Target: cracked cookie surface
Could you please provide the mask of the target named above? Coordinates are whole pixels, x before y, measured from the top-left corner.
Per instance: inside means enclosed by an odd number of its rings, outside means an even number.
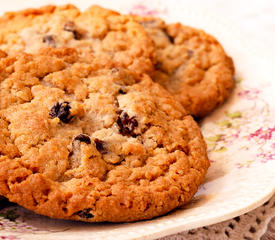
[[[110,67],[122,67],[127,68],[134,74],[150,73],[153,71],[154,57],[154,44],[142,27],[129,16],[123,16],[116,12],[102,8],[98,6],[92,6],[83,13],[73,5],[65,5],[63,6],[47,6],[37,9],[29,9],[22,11],[6,13],[0,19],[0,48],[6,52],[16,54],[23,51],[29,53],[35,53],[44,47],[69,47],[76,48],[82,55],[94,55],[97,59],[99,65]]]
[[[146,75],[134,77],[128,71],[121,68],[101,69],[92,55],[84,57],[71,48],[58,49],[42,49],[38,55],[24,54],[13,58],[0,51],[0,96],[0,195],[7,197],[10,201],[15,202],[37,213],[55,218],[95,222],[107,221],[112,222],[132,221],[150,218],[164,214],[187,203],[193,196],[204,179],[209,163],[206,153],[206,146],[196,122],[186,114],[180,103],[174,101],[170,94]]]
[[[153,76],[154,81],[158,82],[168,90],[185,108],[189,114],[199,118],[205,116],[218,106],[222,104],[229,95],[234,85],[233,74],[234,76],[234,66],[231,58],[227,56],[224,50],[217,40],[213,37],[201,30],[185,26],[179,23],[171,24],[166,24],[163,20],[152,17],[145,17],[135,16],[135,20],[144,26],[149,35],[156,44],[156,55],[157,61],[155,66],[156,70]]]

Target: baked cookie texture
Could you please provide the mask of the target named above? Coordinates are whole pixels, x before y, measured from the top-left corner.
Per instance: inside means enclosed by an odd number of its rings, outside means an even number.
[[[163,86],[184,106],[188,113],[198,118],[204,117],[217,107],[223,103],[229,95],[234,85],[233,74],[234,76],[234,67],[232,59],[227,55],[222,47],[216,39],[203,31],[183,25],[179,23],[171,24],[166,24],[163,20],[152,17],[147,17],[135,16],[135,20],[144,26],[149,35],[156,44],[156,54],[157,61],[155,66],[156,70],[153,76],[154,81],[159,83]]]
[[[15,12],[10,12],[5,14],[0,19],[0,49],[10,54],[18,55],[18,52],[37,53],[41,48],[48,47],[70,47],[75,48],[83,55],[92,55],[96,57],[99,65],[109,67],[119,67],[128,68],[132,73],[137,75],[152,72],[155,59],[155,51],[153,42],[148,36],[142,26],[135,22],[131,16],[123,16],[116,12],[102,8],[98,6],[92,6],[84,12],[72,5],[65,5],[63,6],[47,6],[37,9],[31,9]]]
[[[138,76],[144,73],[150,74],[154,80],[166,88],[184,106],[188,113],[198,118],[204,117],[217,107],[222,104],[229,95],[234,85],[233,77],[234,73],[234,66],[231,58],[227,56],[222,47],[215,38],[200,30],[178,24],[167,24],[160,19],[152,17],[129,16],[121,15],[114,11],[102,8],[98,6],[93,6],[81,13],[74,5],[66,5],[62,6],[48,6],[37,9],[29,9],[22,11],[6,13],[0,20],[0,48],[6,52],[16,55],[20,52],[37,53],[41,48],[50,47],[69,47],[76,48],[81,55],[93,55],[99,66],[108,68],[117,67],[127,68],[132,74]]]
[[[36,54],[23,53],[17,56],[8,56],[1,51],[0,68],[0,89],[1,93],[0,124],[0,195],[37,213],[54,218],[69,219],[91,222],[124,222],[147,219],[164,214],[187,203],[193,196],[204,179],[209,163],[206,153],[206,146],[198,126],[191,116],[187,115],[181,104],[173,100],[169,93],[152,81],[148,75],[133,77],[128,70],[121,68],[101,69],[98,65],[95,56],[79,54],[76,50],[68,48],[57,49],[51,48],[41,50]]]

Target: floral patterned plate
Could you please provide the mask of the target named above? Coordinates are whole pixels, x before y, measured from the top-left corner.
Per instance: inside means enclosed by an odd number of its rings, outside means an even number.
[[[231,25],[192,4],[182,3],[175,0],[160,0],[142,1],[138,0],[116,1],[111,0],[99,1],[74,0],[70,1],[85,10],[90,4],[95,3],[127,13],[159,16],[170,22],[180,21],[184,24],[203,29],[217,37],[234,60],[237,72],[236,77],[236,87],[230,99],[220,108],[201,122],[201,127],[208,146],[209,157],[212,162],[206,180],[190,204],[165,216],[151,220],[124,224],[91,224],[68,221],[55,220],[37,215],[16,205],[6,207],[0,206],[0,239],[17,240],[37,239],[41,240],[98,239],[152,239],[185,230],[215,223],[240,215],[260,205],[273,195],[275,188],[275,98],[274,94],[275,86],[275,72],[272,63],[264,58],[264,54],[249,46],[249,42]],[[0,7],[2,12],[47,4],[52,1],[20,0],[10,0]],[[54,4],[63,4],[68,1],[56,0]]]

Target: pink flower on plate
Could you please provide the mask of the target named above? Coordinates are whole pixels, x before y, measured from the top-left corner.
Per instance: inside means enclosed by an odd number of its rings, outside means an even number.
[[[249,139],[256,138],[266,140],[270,140],[272,137],[272,135],[275,130],[275,125],[274,127],[270,127],[264,130],[263,128],[260,128],[253,133],[251,133],[248,137]]]
[[[261,154],[257,154],[257,157],[261,159],[262,162],[266,162],[271,160],[275,160],[275,153],[259,153]]]
[[[260,94],[260,90],[256,89],[250,89],[248,90],[243,90],[238,93],[238,96],[244,98],[251,100],[253,100],[259,97],[257,96]]]
[[[7,235],[9,236],[0,236],[0,240],[19,240],[21,239],[16,236],[12,235]]]
[[[141,4],[137,4],[133,6],[131,12],[130,10],[130,14],[135,15],[139,15],[146,16],[150,15],[155,16],[159,15],[160,11],[156,9],[151,9],[146,6],[146,5],[139,3]]]

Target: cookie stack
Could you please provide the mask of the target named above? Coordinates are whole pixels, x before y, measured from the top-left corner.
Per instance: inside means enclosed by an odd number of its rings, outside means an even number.
[[[167,24],[163,21],[152,17],[126,16],[94,5],[82,13],[73,5],[49,6],[5,14],[0,20],[0,129],[0,195],[37,213],[59,219],[70,219],[91,222],[126,222],[152,218],[166,213],[187,203],[193,196],[204,179],[209,163],[206,152],[206,146],[199,128],[193,117],[202,118],[222,103],[229,95],[234,83],[233,79],[234,69],[231,58],[227,56],[218,41],[202,31],[178,24]]]

